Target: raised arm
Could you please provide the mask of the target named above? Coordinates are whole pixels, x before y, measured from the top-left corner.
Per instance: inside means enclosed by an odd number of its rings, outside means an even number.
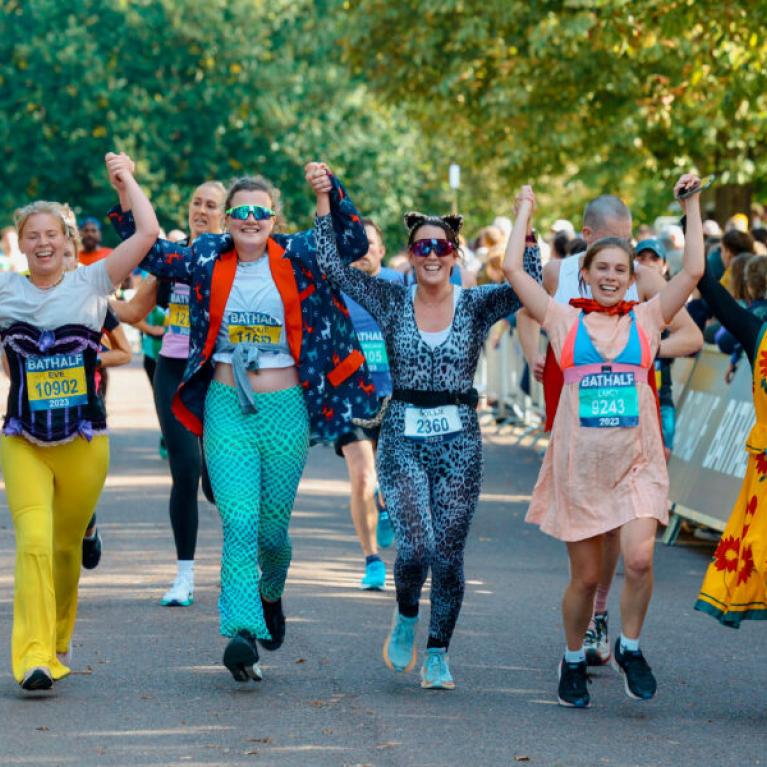
[[[532,278],[525,268],[524,257],[526,249],[525,245],[529,221],[533,210],[535,199],[531,186],[524,186],[517,199],[518,207],[513,228],[509,239],[503,264],[503,272],[522,303],[527,309],[530,315],[539,323],[543,322],[551,298],[541,284],[540,273],[540,265],[538,269],[538,279]]]
[[[692,174],[683,174],[675,185],[674,192],[687,218],[687,226],[682,269],[664,288],[659,295],[661,310],[664,319],[668,324],[685,305],[690,295],[703,275],[705,268],[704,246],[699,189],[701,180]],[[680,200],[679,195],[691,189],[698,189],[689,197]]]
[[[120,321],[133,325],[145,319],[157,303],[157,279],[149,274],[141,283],[134,296],[128,301],[110,301],[110,306]]]
[[[135,232],[108,255],[105,260],[105,267],[112,283],[116,285],[129,276],[153,245],[159,234],[159,224],[151,204],[133,176],[131,159],[124,154],[107,153],[106,162],[111,182],[133,210],[135,222]]]

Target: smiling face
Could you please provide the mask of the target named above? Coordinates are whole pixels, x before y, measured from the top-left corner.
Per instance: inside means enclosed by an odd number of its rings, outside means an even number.
[[[19,237],[19,247],[27,258],[30,274],[34,277],[46,278],[60,274],[64,268],[64,262],[67,246],[70,241],[65,234],[62,219],[52,213],[45,213],[41,212],[30,215],[23,224]]]
[[[261,254],[266,247],[267,241],[274,228],[275,221],[274,217],[267,220],[257,221],[251,213],[245,221],[235,219],[230,216],[226,216],[227,227],[234,241],[235,247],[240,255],[247,255],[255,253]],[[230,207],[234,208],[243,205],[256,205],[268,208],[273,208],[273,201],[267,192],[259,190],[248,191],[240,190],[235,193],[230,202]]]
[[[415,273],[417,282],[420,285],[435,287],[449,283],[451,271],[457,260],[457,251],[439,258],[433,250],[427,257],[419,257],[409,250],[409,261]],[[413,242],[423,239],[435,239],[446,240],[447,236],[444,229],[435,225],[427,224],[418,228],[413,237]]]
[[[626,251],[619,247],[607,246],[597,252],[589,263],[581,271],[582,278],[590,288],[593,298],[600,304],[604,306],[612,306],[624,299],[626,292],[634,279],[631,267],[631,257]]]
[[[216,184],[205,183],[199,186],[194,192],[189,204],[188,215],[188,223],[191,240],[205,233],[219,234],[223,231],[224,223],[223,205],[226,192]]]

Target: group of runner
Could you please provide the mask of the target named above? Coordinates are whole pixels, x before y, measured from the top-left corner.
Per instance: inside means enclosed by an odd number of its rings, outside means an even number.
[[[657,522],[666,522],[668,481],[654,383],[654,357],[690,354],[701,342],[682,309],[705,270],[697,176],[683,175],[673,189],[686,213],[687,234],[683,270],[667,283],[650,269],[635,266],[630,213],[616,197],[597,198],[586,210],[583,235],[589,249],[542,273],[536,235],[531,227],[535,196],[528,186],[521,191],[503,268],[508,284],[463,288],[450,279],[460,257],[461,216],[405,214],[412,285],[380,267],[385,252],[379,228],[359,215],[342,184],[323,163],[309,162],[304,172],[318,204],[314,228],[294,234],[278,233],[279,193],[264,177],[242,177],[228,188],[207,180],[192,193],[188,240],[163,240],[151,205],[133,177],[133,163],[125,154],[108,154],[105,164],[120,203],[108,214],[124,242],[103,259],[67,272],[64,255],[77,235],[65,206],[39,201],[17,211],[19,243],[29,262],[29,276],[0,275],[0,332],[12,381],[1,444],[7,496],[17,540],[12,652],[14,677],[26,691],[44,690],[69,673],[67,662],[76,613],[81,543],[104,482],[108,460],[105,410],[95,380],[101,332],[112,288],[138,267],[149,273],[133,300],[112,305],[120,319],[138,324],[158,305],[168,308],[165,334],[151,381],[172,477],[170,512],[179,568],[162,604],[186,606],[193,602],[198,487],[202,474],[222,520],[220,633],[228,639],[222,661],[237,681],[261,680],[258,649],[277,650],[286,638],[282,597],[292,553],[287,527],[310,444],[332,444],[346,460],[352,487],[351,514],[366,562],[361,588],[384,589],[386,573],[376,547],[396,543],[394,616],[382,650],[387,667],[400,673],[416,666],[420,594],[431,571],[431,610],[420,684],[425,688],[453,689],[448,650],[464,597],[464,547],[481,488],[482,454],[474,378],[483,343],[493,324],[524,306],[520,331],[533,366],[550,379],[552,435],[527,518],[567,544],[571,576],[562,604],[566,649],[558,667],[560,704],[588,707],[587,664],[615,660],[630,697],[653,698],[657,685],[638,643],[652,588],[652,558]],[[607,635],[606,598],[620,552],[625,570],[620,636],[611,649]],[[711,301],[752,358],[763,339],[722,301]],[[545,365],[535,358],[534,322],[545,329],[552,349]]]

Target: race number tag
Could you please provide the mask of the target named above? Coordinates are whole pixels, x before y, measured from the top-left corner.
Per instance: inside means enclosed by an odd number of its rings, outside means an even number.
[[[584,427],[637,427],[639,420],[639,404],[634,372],[615,373],[610,371],[585,375],[579,385],[579,409],[580,425]]]
[[[28,398],[31,411],[35,412],[82,405],[86,405],[88,400],[83,353],[59,354],[43,357],[35,356],[26,358],[25,364]]]
[[[454,405],[450,405],[436,408],[424,409],[413,407],[407,407],[405,413],[405,436],[416,441],[445,441],[453,438],[462,431],[462,427],[458,407]]]
[[[387,352],[384,340],[380,331],[361,331],[357,333],[368,367],[371,372],[384,372],[389,370],[389,365]]]
[[[228,331],[229,339],[232,344],[248,343],[263,344],[279,344],[282,330],[282,326],[274,317],[258,312],[230,312],[228,316]]]
[[[168,307],[167,324],[171,332],[180,335],[190,335],[189,305],[189,296],[185,294],[179,294],[173,290]]]

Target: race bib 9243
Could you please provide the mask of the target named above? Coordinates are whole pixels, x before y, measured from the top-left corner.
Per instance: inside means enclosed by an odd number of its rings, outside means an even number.
[[[634,372],[603,372],[585,375],[579,383],[579,417],[581,426],[601,428],[618,427],[637,427],[639,420],[639,410],[638,395]]]

